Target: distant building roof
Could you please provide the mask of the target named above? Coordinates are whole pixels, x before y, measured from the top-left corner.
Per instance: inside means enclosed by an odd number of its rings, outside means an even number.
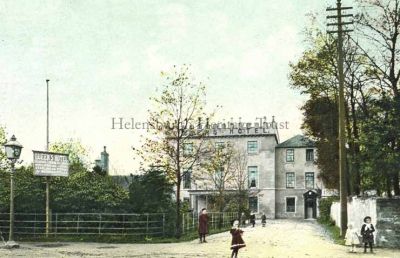
[[[276,148],[290,148],[315,147],[315,142],[308,138],[303,135],[297,135],[277,145]]]

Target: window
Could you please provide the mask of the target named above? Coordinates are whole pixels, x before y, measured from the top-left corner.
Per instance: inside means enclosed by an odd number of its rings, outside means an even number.
[[[256,213],[258,212],[258,198],[256,197],[249,197],[249,209],[252,214],[253,212]]]
[[[225,148],[225,143],[223,142],[217,142],[216,141],[215,146],[217,150],[221,150],[221,149]]]
[[[248,169],[249,186],[249,188],[256,187],[257,187],[257,184],[258,170],[257,166],[249,166]]]
[[[296,202],[295,197],[286,197],[286,212],[295,212],[295,204]]]
[[[290,172],[286,173],[286,188],[295,188],[295,173],[293,172]]]
[[[294,162],[294,149],[287,149],[286,152],[286,162]]]
[[[306,149],[306,161],[314,161],[314,150],[312,149]]]
[[[190,189],[191,187],[191,177],[192,171],[190,170],[186,170],[183,174],[183,189]]]
[[[224,169],[222,166],[221,168],[215,171],[214,179],[215,185],[216,188],[219,189],[221,188],[223,183],[222,180],[223,182],[223,177]]]
[[[193,154],[193,143],[185,143],[183,146],[183,154],[184,156],[188,156]]]
[[[248,153],[257,153],[258,151],[258,142],[256,141],[248,141],[247,144],[247,149]]]
[[[314,187],[314,173],[312,172],[306,172],[305,175],[305,188],[310,189],[310,188],[313,189]]]

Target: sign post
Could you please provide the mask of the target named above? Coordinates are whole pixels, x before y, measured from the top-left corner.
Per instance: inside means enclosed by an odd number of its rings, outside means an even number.
[[[69,170],[69,161],[68,154],[51,152],[39,151],[33,151],[34,170],[34,174],[38,176],[68,176]]]
[[[48,236],[50,225],[50,219],[49,186],[49,180],[51,176],[68,176],[69,170],[69,163],[68,154],[51,152],[45,151],[47,152],[41,151],[33,151],[34,175],[39,176],[46,176],[46,236]]]

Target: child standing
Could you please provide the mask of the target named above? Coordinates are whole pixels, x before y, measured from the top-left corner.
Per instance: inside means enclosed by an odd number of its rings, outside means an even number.
[[[231,258],[237,258],[239,249],[246,246],[242,238],[243,231],[239,228],[239,221],[237,220],[235,220],[233,224],[233,226],[230,232],[232,236],[231,247],[232,251]]]
[[[371,218],[372,217],[368,216],[364,218],[364,223],[362,226],[361,230],[361,234],[363,238],[364,248],[364,253],[366,253],[367,248],[368,244],[370,248],[370,252],[373,253],[373,247],[374,237],[373,232],[375,232],[375,229],[371,222]]]
[[[261,218],[262,222],[262,226],[265,227],[266,223],[266,216],[264,213]]]
[[[351,246],[351,248],[350,252],[353,253],[355,252],[355,246],[359,244],[360,244],[359,237],[356,229],[354,229],[352,224],[349,224],[346,232],[345,241],[345,245],[350,246]]]

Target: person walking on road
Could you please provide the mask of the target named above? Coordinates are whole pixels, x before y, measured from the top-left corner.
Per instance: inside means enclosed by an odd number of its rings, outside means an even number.
[[[252,227],[255,227],[255,223],[256,217],[254,213],[252,215],[251,213],[250,220],[250,221],[252,225]]]
[[[266,223],[266,216],[264,213],[261,218],[262,222],[262,226],[265,227]]]
[[[239,227],[239,221],[237,220],[235,220],[232,227],[230,231],[231,236],[232,235],[231,245],[232,255],[231,253],[231,258],[237,258],[239,249],[244,247],[246,246],[245,243],[242,238],[243,232]]]
[[[200,239],[200,243],[205,243],[207,242],[205,238],[206,234],[208,234],[208,217],[206,208],[203,208],[199,217],[199,223],[198,230]]]

